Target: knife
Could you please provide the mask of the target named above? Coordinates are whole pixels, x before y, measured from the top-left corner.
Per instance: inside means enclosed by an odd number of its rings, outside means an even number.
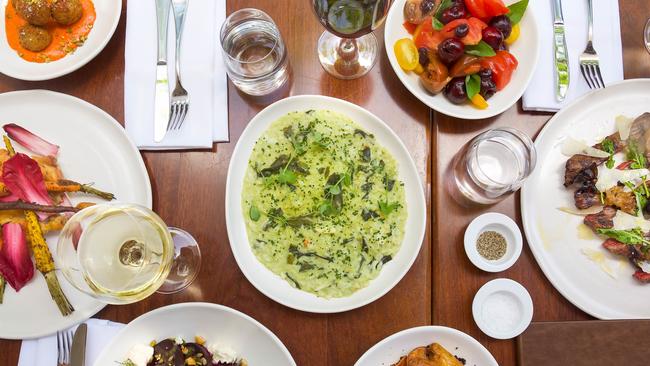
[[[167,61],[167,47],[169,14],[171,5],[169,0],[156,0],[157,25],[158,41],[158,50],[156,74],[155,100],[154,131],[154,142],[161,142],[164,138],[168,127],[170,111],[170,98]]]
[[[569,87],[570,80],[568,54],[565,36],[565,28],[562,9],[562,4],[561,0],[553,0],[554,16],[553,30],[554,32],[554,53],[556,84],[556,98],[558,102],[562,102],[565,98]]]
[[[78,327],[74,335],[71,350],[70,366],[84,366],[85,362],[85,355],[87,332],[87,326],[84,322],[78,326]]]

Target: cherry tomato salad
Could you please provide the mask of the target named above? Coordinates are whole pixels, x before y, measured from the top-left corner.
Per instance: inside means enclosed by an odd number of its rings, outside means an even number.
[[[487,100],[497,92],[506,87],[518,65],[516,57],[509,52],[509,46],[516,42],[520,34],[519,23],[525,13],[529,0],[522,0],[507,7],[501,0],[407,0],[404,9],[405,22],[404,27],[413,37],[398,40],[394,46],[395,55],[401,69],[418,74],[423,87],[433,94],[442,93],[451,102],[455,104],[470,103],[481,110],[488,107]]]

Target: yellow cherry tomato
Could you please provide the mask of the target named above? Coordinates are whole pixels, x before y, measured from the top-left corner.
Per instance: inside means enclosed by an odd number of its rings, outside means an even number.
[[[519,24],[514,24],[516,25],[512,26],[512,30],[510,36],[505,40],[505,44],[510,45],[516,42],[520,35],[520,28]]]
[[[471,99],[472,104],[477,108],[480,109],[486,109],[488,106],[488,104],[484,98],[479,94],[475,94]]]
[[[398,63],[403,70],[407,71],[413,71],[419,65],[419,60],[418,51],[412,39],[408,38],[404,38],[397,41],[394,46],[394,50]]]
[[[418,62],[416,68],[412,71],[415,71],[413,72],[419,75],[423,73],[424,71],[424,69],[422,65]]]

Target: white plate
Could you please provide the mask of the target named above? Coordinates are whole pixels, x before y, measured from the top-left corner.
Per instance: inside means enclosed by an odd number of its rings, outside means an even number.
[[[561,294],[579,308],[593,316],[602,319],[650,318],[650,308],[644,299],[650,298],[650,285],[642,285],[632,278],[633,268],[626,260],[621,260],[600,248],[604,239],[594,238],[590,240],[581,239],[578,234],[578,227],[584,218],[559,211],[558,207],[573,207],[573,189],[569,190],[563,187],[564,166],[568,158],[561,154],[561,140],[567,136],[584,139],[588,144],[615,132],[614,119],[617,115],[637,116],[650,110],[650,79],[639,79],[620,82],[581,97],[563,109],[550,120],[535,141],[538,157],[538,165],[521,190],[521,208],[524,227],[530,248],[542,270],[550,281]],[[618,278],[612,278],[580,252],[584,248],[602,250],[611,269],[618,273]]]
[[[400,357],[405,355],[413,349],[417,347],[425,346],[435,342],[440,344],[451,353],[466,360],[466,365],[470,366],[474,365],[487,366],[498,366],[497,362],[487,349],[476,340],[470,336],[456,329],[440,326],[424,326],[405,330],[390,336],[378,343],[367,351],[355,364],[355,366],[374,366],[383,365],[387,366],[396,363]]]
[[[456,105],[448,101],[441,93],[433,95],[425,90],[419,82],[419,76],[412,72],[407,73],[399,66],[393,50],[393,46],[397,40],[412,37],[403,26],[404,21],[403,10],[406,0],[396,0],[391,8],[386,21],[385,30],[385,47],[391,66],[401,81],[412,94],[429,107],[437,111],[453,117],[465,119],[482,119],[492,117],[501,113],[513,106],[522,96],[532,77],[539,57],[539,39],[535,16],[529,7],[520,23],[521,31],[521,36],[510,48],[510,52],[518,59],[519,65],[508,85],[488,100],[489,108],[482,110],[478,109],[468,104]],[[516,0],[504,1],[509,4]]]
[[[60,146],[58,161],[65,177],[80,182],[94,182],[98,188],[114,193],[119,201],[138,203],[150,208],[152,204],[151,188],[147,172],[139,152],[126,136],[122,127],[110,116],[96,107],[74,97],[43,90],[34,90],[0,94],[0,125],[13,122]],[[62,287],[75,309],[72,315],[63,318],[50,296],[42,275],[36,269],[33,280],[17,293],[7,285],[3,303],[0,307],[0,338],[11,339],[20,339],[41,337],[69,327],[90,317],[103,308],[103,304],[73,288],[62,275],[58,276]],[[70,196],[73,203],[84,201],[103,202],[93,197],[75,194]],[[57,241],[57,235],[48,235],[47,239],[53,254]],[[24,151],[15,143],[17,150]]]
[[[5,7],[9,0],[0,0],[0,61],[0,73],[19,79],[32,81],[53,79],[70,73],[80,68],[89,62],[104,48],[111,38],[118,24],[121,14],[122,0],[92,0],[96,10],[96,20],[86,42],[73,53],[59,60],[48,63],[37,63],[29,62],[19,57],[16,51],[10,47],[7,41],[5,26]]]
[[[407,272],[417,257],[424,237],[426,225],[426,210],[424,193],[416,167],[408,151],[399,138],[384,122],[363,108],[343,100],[322,96],[303,95],[287,98],[273,104],[264,109],[251,120],[239,139],[233,154],[229,168],[226,189],[226,219],[231,248],[238,264],[243,273],[256,288],[275,301],[294,309],[318,313],[329,313],[346,311],[363,306],[381,297],[396,285]],[[384,266],[379,276],[366,287],[346,298],[325,299],[294,288],[281,278],[273,273],[257,260],[248,241],[241,201],[242,187],[248,161],[255,143],[272,122],[290,112],[297,111],[305,111],[310,109],[326,109],[344,114],[376,137],[378,142],[390,152],[398,164],[399,178],[405,185],[405,197],[407,202],[408,214],[402,246],[394,259]]]
[[[100,354],[95,362],[94,366],[111,366],[125,361],[129,350],[135,345],[148,345],[153,339],[158,341],[168,338],[180,337],[187,341],[193,341],[195,336],[200,336],[206,339],[206,344],[215,343],[223,344],[235,350],[238,355],[246,359],[250,365],[296,366],[288,350],[274,334],[254,319],[236,310],[220,305],[204,303],[183,303],[160,308],[145,314],[135,319],[119,332]]]

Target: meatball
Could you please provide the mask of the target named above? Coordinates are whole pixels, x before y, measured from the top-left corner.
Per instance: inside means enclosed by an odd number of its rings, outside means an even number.
[[[51,21],[51,12],[50,3],[46,0],[12,0],[12,3],[18,15],[33,25],[45,25]]]
[[[45,29],[37,26],[30,25],[26,25],[21,27],[19,31],[19,41],[22,47],[30,51],[37,52],[41,51],[48,47],[52,41],[52,37],[50,33]]]
[[[56,0],[52,5],[52,16],[56,22],[62,25],[70,25],[77,22],[81,19],[83,10],[80,0]]]

